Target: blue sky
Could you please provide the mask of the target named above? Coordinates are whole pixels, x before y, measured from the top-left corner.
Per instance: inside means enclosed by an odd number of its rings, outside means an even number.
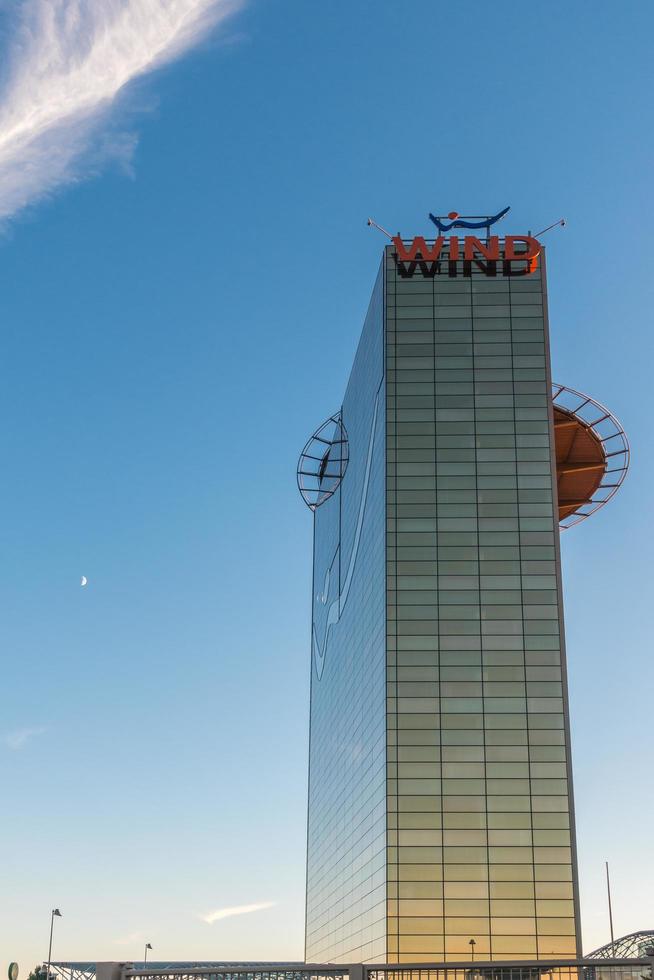
[[[606,509],[562,538],[585,950],[608,940],[602,862],[611,861],[616,935],[654,926],[651,880],[651,552],[651,242],[651,5],[644,3],[465,4],[251,0],[182,57],[129,86],[92,133],[85,158],[61,190],[6,219],[0,247],[0,411],[3,460],[0,581],[3,681],[0,954],[27,969],[46,956],[49,909],[58,904],[55,959],[136,959],[150,940],[154,959],[302,958],[312,521],[295,488],[295,460],[308,434],[339,405],[384,241],[364,223],[369,214],[392,231],[426,234],[428,212],[488,213],[512,205],[506,231],[538,230],[565,215],[568,225],[547,235],[554,378],[606,403],[624,423],[633,447],[632,470],[622,491]],[[209,911],[268,903],[271,907],[206,923]],[[10,46],[17,25],[5,6],[1,43]],[[108,141],[121,158],[101,162]]]

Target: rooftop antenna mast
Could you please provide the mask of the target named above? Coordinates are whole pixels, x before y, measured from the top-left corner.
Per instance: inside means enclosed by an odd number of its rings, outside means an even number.
[[[367,220],[367,224],[369,227],[373,227],[380,231],[390,239],[393,240],[393,236],[385,229],[377,223],[370,217]]]
[[[559,226],[564,227],[566,224],[566,219],[562,218],[548,226],[544,229],[536,234],[536,237],[539,237],[548,231],[554,228]]]

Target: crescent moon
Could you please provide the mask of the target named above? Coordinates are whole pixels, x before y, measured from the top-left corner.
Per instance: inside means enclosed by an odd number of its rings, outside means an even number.
[[[81,578],[81,586],[83,587],[87,585],[87,577],[83,575]]]

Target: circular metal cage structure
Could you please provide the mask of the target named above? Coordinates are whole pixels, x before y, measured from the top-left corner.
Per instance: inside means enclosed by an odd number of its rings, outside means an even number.
[[[297,469],[297,479],[300,492],[307,505],[313,511],[331,497],[337,489],[345,473],[349,459],[348,436],[340,412],[332,416],[316,430],[305,446],[300,456]]]
[[[610,411],[589,396],[563,385],[553,383],[552,394],[559,522],[562,530],[574,526],[592,515],[613,497],[625,479],[630,461],[629,443],[622,425]],[[300,493],[310,509],[314,511],[334,494],[345,474],[349,458],[348,436],[340,412],[331,416],[316,430],[303,449],[297,466],[297,480]]]
[[[629,466],[630,454],[629,444],[622,425],[609,410],[590,397],[566,386],[553,383],[552,390],[559,513],[559,520],[562,530],[571,527],[586,519],[606,504],[615,494],[624,480]]]
[[[617,939],[588,954],[587,959],[609,959],[632,958],[638,959],[653,955],[649,951],[654,949],[654,930],[641,930]]]

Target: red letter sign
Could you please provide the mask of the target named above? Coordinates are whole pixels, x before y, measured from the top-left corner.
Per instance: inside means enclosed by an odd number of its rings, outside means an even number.
[[[419,261],[418,256],[425,261],[434,262],[438,260],[444,241],[442,236],[435,240],[434,244],[431,250],[423,237],[415,237],[407,250],[399,236],[394,236],[393,241],[397,250],[397,257],[400,262],[404,262]]]
[[[505,241],[505,259],[508,261],[518,261],[525,260],[528,264],[529,272],[533,272],[537,268],[538,262],[538,257],[541,251],[541,245],[536,239],[530,236],[521,236],[506,236]],[[524,242],[527,246],[527,250],[515,252],[515,242]]]
[[[485,259],[489,261],[496,261],[500,259],[499,242],[498,236],[491,236],[488,240],[488,245],[484,244],[477,238],[473,236],[466,236],[464,243],[464,259],[471,262],[475,257],[475,253],[479,253]]]

